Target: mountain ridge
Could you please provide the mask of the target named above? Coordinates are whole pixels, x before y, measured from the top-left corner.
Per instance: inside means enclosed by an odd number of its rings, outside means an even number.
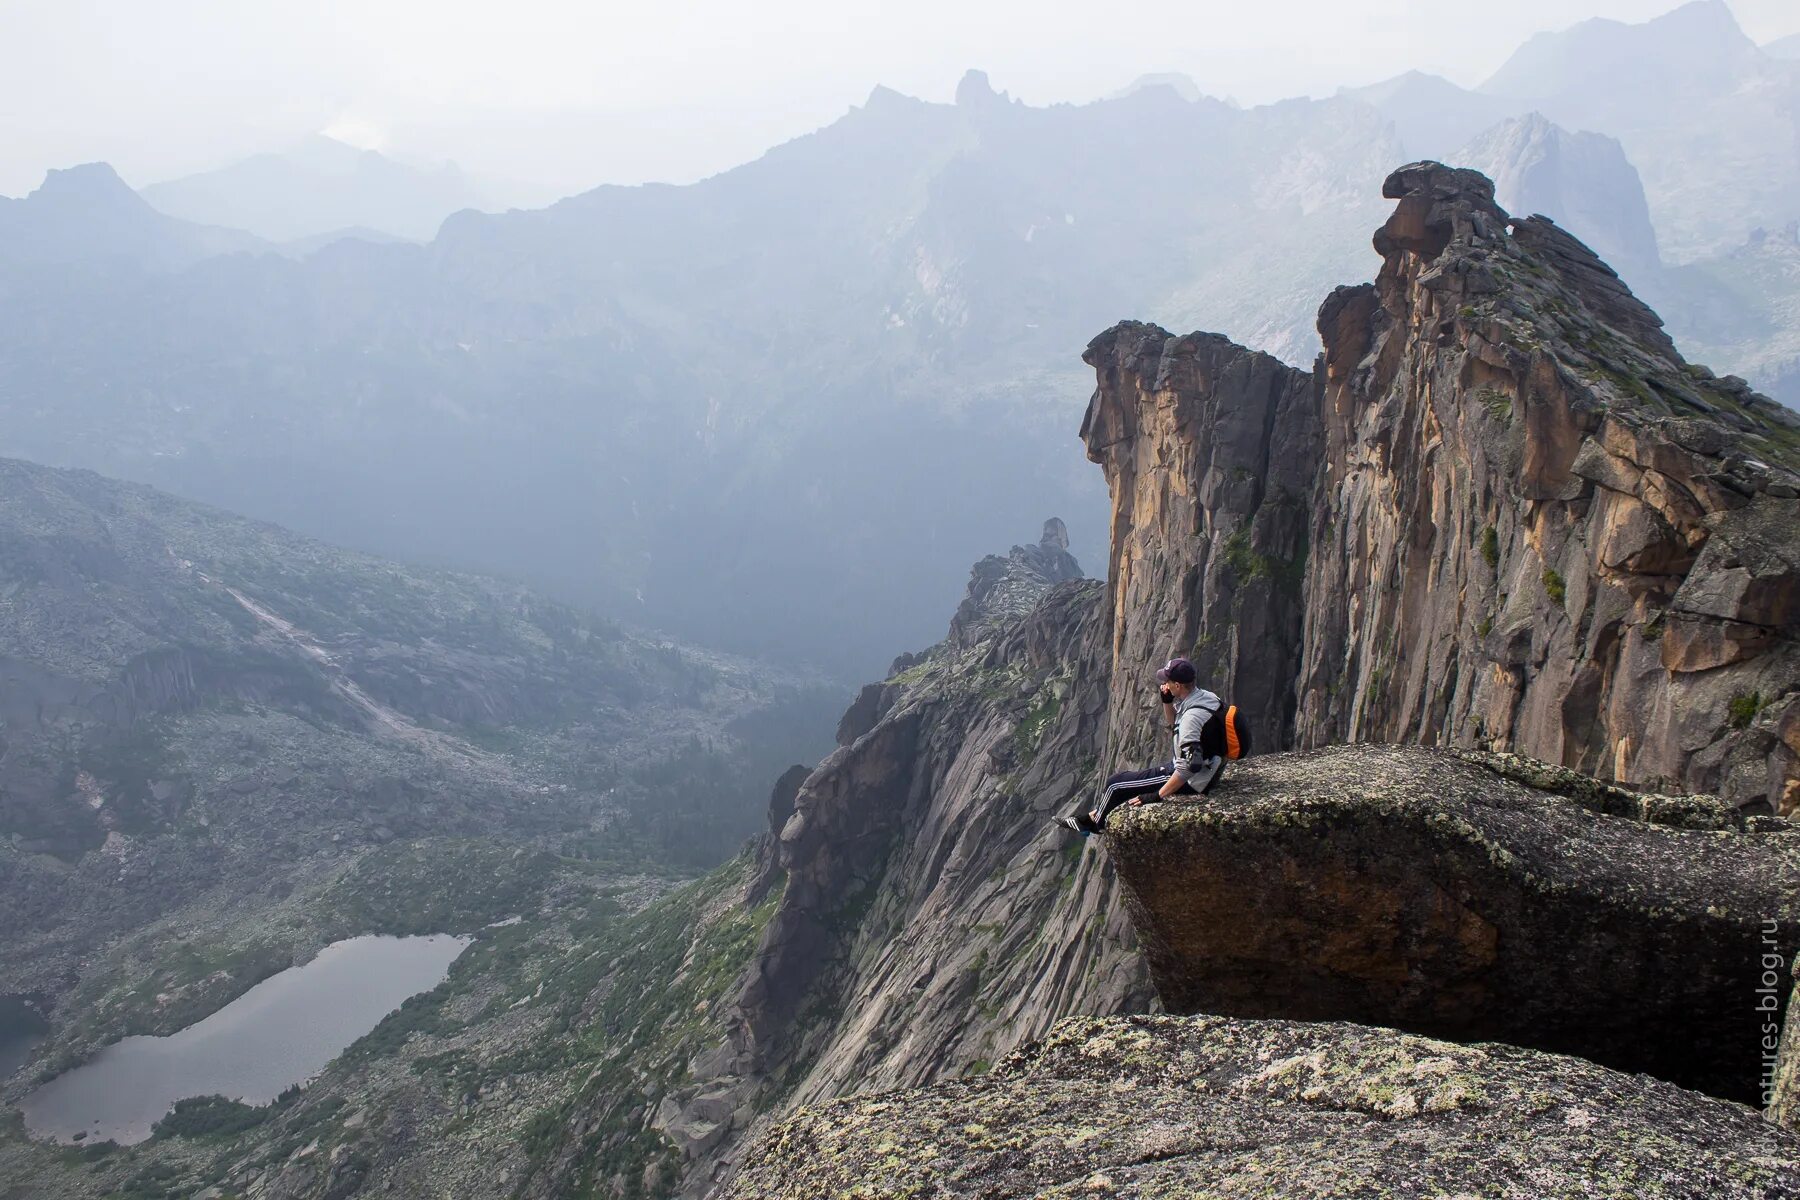
[[[391,237],[425,241],[435,235],[443,220],[458,210],[488,206],[489,198],[451,163],[431,171],[404,164],[373,150],[358,149],[324,135],[318,135],[285,149],[253,155],[212,170],[150,184],[139,191],[146,202],[167,215],[205,225],[237,228],[270,242],[283,243],[313,239],[345,228],[368,227]]]
[[[73,264],[91,268],[117,262],[155,271],[176,271],[214,256],[263,250],[266,244],[252,235],[238,230],[183,221],[157,212],[107,164],[98,162],[47,172],[43,184],[22,199],[0,198],[0,264],[10,269],[37,272]]]
[[[1175,337],[1148,323],[1118,324],[1089,343],[1095,383],[1082,436],[1112,495],[1107,582],[1081,579],[1060,521],[1032,544],[978,562],[947,636],[923,655],[904,655],[849,706],[825,761],[784,772],[768,802],[768,833],[702,883],[627,907],[565,878],[556,903],[478,941],[452,978],[242,1137],[185,1166],[186,1146],[150,1152],[178,1176],[287,1198],[421,1181],[460,1194],[740,1195],[801,1145],[817,1112],[922,1111],[918,1092],[858,1098],[860,1088],[919,1087],[973,1097],[1013,1084],[1030,1038],[1164,1078],[1186,1069],[1121,1030],[1222,1038],[1220,1080],[1305,1078],[1277,1095],[1302,1101],[1320,1078],[1336,1079],[1377,1116],[1292,1180],[1387,1177],[1337,1173],[1437,1095],[1440,1059],[1468,1063],[1467,1089],[1511,1088],[1503,1063],[1548,1063],[1535,1051],[1433,1045],[1391,1029],[1178,1019],[1095,1021],[1154,1007],[1141,940],[1163,932],[1132,918],[1110,838],[1080,840],[1049,818],[1089,799],[1111,765],[1165,750],[1147,670],[1172,654],[1189,653],[1231,697],[1256,704],[1260,750],[1308,741],[1396,743],[1276,756],[1223,778],[1217,803],[1286,775],[1285,791],[1262,804],[1281,828],[1256,848],[1273,859],[1326,828],[1307,814],[1334,811],[1366,834],[1372,810],[1306,764],[1404,762],[1414,774],[1453,761],[1464,785],[1477,772],[1448,746],[1507,752],[1531,780],[1480,791],[1483,819],[1514,829],[1532,812],[1661,848],[1652,872],[1606,856],[1601,874],[1661,890],[1694,838],[1717,860],[1790,837],[1797,771],[1793,562],[1764,533],[1796,526],[1795,420],[1741,383],[1684,366],[1656,317],[1589,249],[1545,219],[1509,217],[1476,173],[1416,162],[1388,176],[1376,283],[1339,287],[1319,308],[1326,354],[1306,373],[1212,333]],[[1746,1107],[1580,1064],[1581,1087],[1654,1114],[1651,1140],[1705,1115],[1724,1169],[1753,1170],[1792,1141]],[[1449,930],[1450,951],[1381,979],[1428,978],[1492,945],[1450,877],[1414,875],[1430,935]],[[1410,931],[1412,908],[1354,885],[1370,864],[1328,837],[1320,875],[1252,872],[1289,902],[1314,884],[1369,903],[1378,929]],[[1120,821],[1120,834],[1204,822],[1209,805],[1172,803]],[[1298,1064],[1235,1055],[1271,1037],[1313,1039]],[[1355,971],[1392,965],[1362,944],[1306,939]],[[1578,1176],[1592,1160],[1576,1139],[1529,1169]],[[1659,775],[1724,792],[1722,799],[1635,795]],[[1589,869],[1580,855],[1527,861],[1512,880]],[[1675,726],[1621,725],[1608,688]],[[1651,940],[1683,936],[1647,895]],[[1478,628],[1503,576],[1517,605]],[[1118,1167],[1176,1161],[1127,1144]],[[855,1163],[834,1153],[805,1153],[808,1173]],[[1707,877],[1693,876],[1679,894],[1704,907]],[[1515,756],[1558,759],[1613,784]],[[1704,1195],[1671,1166],[1673,1194]],[[1035,1138],[1037,1116],[1018,1109],[1019,1134]],[[70,1178],[36,1156],[33,1178]],[[1640,1014],[1610,1011],[1615,1037]],[[1457,842],[1424,820],[1419,836]]]
[[[928,104],[879,87],[840,120],[697,185],[598,188],[537,211],[451,215],[431,243],[379,245],[345,237],[290,264],[271,254],[212,256],[167,276],[120,264],[0,282],[0,451],[139,479],[361,548],[521,577],[557,597],[689,640],[820,666],[849,681],[879,669],[896,645],[922,645],[938,634],[926,615],[956,603],[963,565],[1050,511],[1065,512],[1080,556],[1098,562],[1097,488],[1066,437],[1078,384],[1066,350],[1129,311],[1173,329],[1209,327],[1300,367],[1317,354],[1316,296],[1368,268],[1353,248],[1381,216],[1372,198],[1396,160],[1463,155],[1501,180],[1509,204],[1545,214],[1601,250],[1689,353],[1792,400],[1800,371],[1792,318],[1800,280],[1766,235],[1785,228],[1800,179],[1787,96],[1800,84],[1789,63],[1750,49],[1755,87],[1728,88],[1717,71],[1590,94],[1578,72],[1550,103],[1504,101],[1417,74],[1334,97],[1242,109],[1154,86],[1090,105],[1033,108],[970,82],[963,104]],[[936,483],[959,479],[973,501],[959,511]],[[1601,40],[1629,44],[1643,27],[1607,27]],[[877,510],[863,501],[875,481],[897,500]]]

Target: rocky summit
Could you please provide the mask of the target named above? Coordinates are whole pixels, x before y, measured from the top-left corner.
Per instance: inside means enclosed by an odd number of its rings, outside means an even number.
[[[1800,564],[1791,539],[1800,517],[1800,420],[1736,381],[1683,362],[1652,312],[1584,245],[1544,218],[1511,219],[1493,202],[1491,184],[1475,173],[1421,163],[1394,173],[1383,193],[1399,202],[1375,242],[1384,259],[1375,284],[1336,291],[1321,310],[1326,454],[1316,493],[1300,697],[1302,745],[1365,739],[1506,748],[1642,787],[1717,792],[1739,802],[1787,803],[1800,749]]]
[[[804,1108],[776,1127],[726,1195],[731,1200],[814,1200],[821,1197],[1021,1199],[1029,1197],[1238,1198],[1583,1196],[1618,1200],[1762,1198],[1800,1193],[1800,1141],[1742,1108],[1647,1078],[1620,1075],[1581,1060],[1501,1045],[1461,1045],[1350,1024],[1140,1016],[1105,1020],[1072,1018],[985,1078]]]
[[[1652,312],[1588,249],[1544,217],[1509,218],[1481,174],[1422,162],[1393,173],[1384,192],[1399,203],[1374,240],[1383,261],[1375,283],[1335,290],[1319,312],[1324,351],[1310,376],[1209,333],[1175,337],[1157,327],[1128,322],[1096,338],[1086,354],[1100,381],[1082,430],[1090,457],[1104,466],[1113,498],[1114,666],[1184,651],[1284,745],[1369,740],[1513,751],[1639,788],[1713,792],[1768,812],[1800,803],[1800,586],[1800,419],[1742,384],[1683,361]],[[1150,700],[1139,679],[1115,671],[1111,715],[1123,748],[1144,751]]]

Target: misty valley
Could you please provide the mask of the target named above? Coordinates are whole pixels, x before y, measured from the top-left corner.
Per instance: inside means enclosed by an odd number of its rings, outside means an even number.
[[[334,5],[274,37],[254,5],[226,15],[116,13],[76,102],[11,136],[43,182],[0,204],[0,1200],[347,1200],[361,1196],[640,1200],[1025,1200],[1038,1197],[1800,1197],[1800,108],[1800,25],[1751,1],[1695,0],[1533,33],[1531,10],[1463,19],[1403,0],[1417,44],[1325,5],[1183,17],[1285,81],[1325,42],[1364,37],[1362,71],[1248,104],[1164,66],[1188,44],[1151,0],[1082,35],[1096,63],[1131,62],[1135,82],[1059,100],[1036,25],[995,32],[972,11],[933,34],[934,99],[865,81],[836,118],[693,182],[566,184],[643,140],[672,143],[644,161],[702,161],[695,120],[723,145],[769,115],[687,96],[673,108],[480,109],[530,30],[547,87],[587,16],[534,0],[516,12],[434,13],[435,34],[385,48],[379,75],[434,117],[376,121],[376,85],[341,103],[389,12],[316,46]],[[629,84],[660,14],[641,12],[592,45],[589,86]],[[747,55],[766,95],[886,61],[792,46],[784,81]],[[81,23],[33,0],[0,21],[54,63]],[[240,37],[233,73],[191,71],[153,97],[135,71]],[[107,102],[102,63],[156,113],[218,88],[167,130]],[[986,44],[1033,100],[943,55]],[[504,31],[443,81],[480,23]]]

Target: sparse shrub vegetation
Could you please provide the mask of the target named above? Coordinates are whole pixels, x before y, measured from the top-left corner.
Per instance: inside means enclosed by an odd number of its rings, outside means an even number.
[[[1731,727],[1737,729],[1747,728],[1765,706],[1759,692],[1735,695],[1728,703],[1728,716]]]
[[[1553,568],[1546,568],[1543,574],[1542,579],[1545,590],[1550,599],[1559,606],[1565,603],[1567,591],[1565,579]]]
[[[1226,564],[1241,583],[1260,578],[1268,578],[1278,590],[1294,593],[1299,591],[1304,578],[1307,546],[1303,543],[1297,556],[1291,560],[1265,555],[1253,549],[1248,529],[1239,529],[1227,537],[1219,546]]]
[[[1497,530],[1493,525],[1486,525],[1480,536],[1479,547],[1482,558],[1490,569],[1497,569],[1499,558]]]
[[[254,1106],[218,1094],[180,1099],[153,1127],[152,1138],[160,1140],[174,1137],[189,1138],[235,1135],[262,1124],[281,1108],[293,1102],[301,1092],[297,1085],[286,1090],[269,1105]]]
[[[1062,705],[1061,699],[1054,691],[1050,691],[1037,700],[1016,728],[1014,735],[1014,749],[1021,764],[1028,763],[1034,755],[1044,734],[1060,713]]]

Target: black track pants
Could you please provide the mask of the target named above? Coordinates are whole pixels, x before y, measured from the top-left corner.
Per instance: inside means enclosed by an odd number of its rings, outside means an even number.
[[[1174,763],[1170,762],[1150,769],[1121,771],[1110,776],[1104,788],[1097,808],[1099,813],[1097,824],[1103,826],[1110,813],[1119,805],[1135,797],[1153,795],[1174,776]],[[1193,789],[1184,783],[1176,794],[1193,794]]]

